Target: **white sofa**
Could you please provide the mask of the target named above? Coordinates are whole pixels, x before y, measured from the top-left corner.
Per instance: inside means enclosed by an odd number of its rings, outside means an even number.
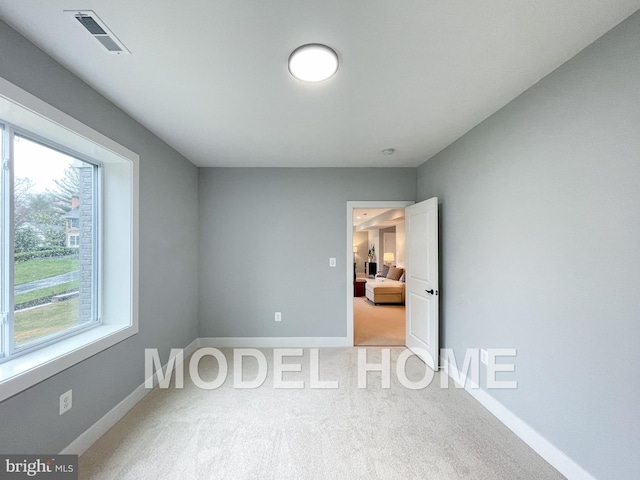
[[[404,270],[400,268],[392,267],[387,278],[383,277],[377,277],[374,279],[368,279],[365,289],[365,295],[367,299],[376,304],[391,303],[405,304],[405,282],[394,279],[403,277]]]
[[[383,278],[377,279],[368,279],[365,289],[365,294],[367,299],[376,304],[401,303],[405,303],[405,283],[400,281]]]

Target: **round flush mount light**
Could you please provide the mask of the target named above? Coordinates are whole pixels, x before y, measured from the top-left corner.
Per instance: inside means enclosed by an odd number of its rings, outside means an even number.
[[[331,77],[337,72],[339,64],[337,53],[331,48],[322,44],[306,44],[294,50],[290,55],[288,64],[291,75],[302,81],[309,82],[319,82],[327,79]]]
[[[391,148],[386,149],[382,150],[382,153],[385,155],[391,155],[395,153],[395,149]]]

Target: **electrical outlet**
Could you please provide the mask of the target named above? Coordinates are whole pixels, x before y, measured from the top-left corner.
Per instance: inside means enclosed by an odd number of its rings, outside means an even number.
[[[282,316],[281,312],[275,312],[275,320],[276,322],[280,322],[282,320]]]
[[[336,258],[333,257],[329,259],[329,266],[332,267],[336,267]]]
[[[481,360],[482,364],[487,365],[488,365],[488,351],[485,349],[481,349]]]
[[[61,415],[65,413],[71,409],[72,407],[72,390],[68,390],[68,391],[64,393],[60,396],[59,403],[60,410],[59,411],[59,415]]]

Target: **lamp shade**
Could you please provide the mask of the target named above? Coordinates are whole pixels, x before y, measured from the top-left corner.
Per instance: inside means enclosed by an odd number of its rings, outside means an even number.
[[[384,260],[384,262],[392,262],[395,260],[395,256],[394,253],[389,252],[385,252],[383,256]]]
[[[358,252],[358,248],[357,246],[353,246],[353,253],[357,253]]]

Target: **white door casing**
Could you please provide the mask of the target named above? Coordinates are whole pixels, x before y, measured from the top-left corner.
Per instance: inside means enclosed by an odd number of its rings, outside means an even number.
[[[406,239],[406,343],[408,348],[435,370],[438,370],[439,348],[439,301],[438,260],[438,202],[436,197],[405,208]]]

